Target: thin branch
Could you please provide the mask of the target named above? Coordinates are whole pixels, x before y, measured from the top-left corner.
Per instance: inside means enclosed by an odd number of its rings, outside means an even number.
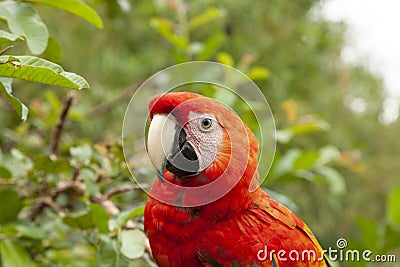
[[[105,199],[104,196],[100,195],[93,195],[95,196],[90,196],[90,200],[95,203],[100,205],[112,216],[116,215],[120,213],[120,209],[110,200]],[[126,222],[126,223],[123,227],[127,229],[136,229],[139,227],[131,220],[130,220]]]
[[[81,196],[87,193],[87,189],[84,183],[78,179],[74,179],[76,180],[60,181],[58,185],[50,190],[46,190],[35,202],[32,208],[29,212],[29,217],[32,221],[38,214],[40,214],[46,206],[50,207],[59,214],[63,214],[62,209],[56,204],[54,200],[60,193],[67,192],[73,195]],[[138,185],[136,184],[128,184],[110,190],[104,194],[99,194],[90,196],[90,200],[95,203],[100,205],[112,216],[120,213],[120,210],[109,198],[117,194],[141,188],[146,188],[147,184]],[[136,224],[132,221],[128,221],[125,227],[129,229],[133,229],[137,228]]]
[[[6,47],[1,50],[0,51],[0,55],[2,55],[8,51],[9,50],[13,48],[15,46],[12,45],[10,45]]]
[[[113,188],[104,193],[103,197],[108,200],[109,199],[113,196],[117,194],[123,193],[129,191],[131,191],[142,188],[148,188],[148,184],[140,184],[142,185],[134,184],[128,184],[119,187]]]
[[[48,196],[47,196],[43,198],[43,203],[48,206],[52,208],[55,212],[62,216],[63,214],[64,216],[64,213],[62,209],[60,207],[54,200],[54,199]]]
[[[90,201],[91,201],[102,206],[111,216],[118,214],[120,211],[118,207],[111,201],[110,200],[106,200],[103,195],[99,194],[95,195],[90,196]]]
[[[45,190],[41,195],[34,203],[32,208],[28,212],[28,217],[32,220],[43,211],[44,208],[48,206],[61,215],[63,214],[62,209],[58,206],[54,200],[58,195],[64,192],[70,192],[70,193],[78,196],[83,195],[86,191],[86,187],[84,183],[80,181],[60,181],[58,185],[50,190]]]
[[[67,191],[74,194],[78,196],[82,195],[86,193],[86,188],[85,184],[81,181],[75,180],[71,181],[60,181],[57,187],[51,189],[49,193],[48,193],[50,197],[54,198],[58,196],[59,194],[63,192],[67,192]]]
[[[80,168],[75,168],[74,171],[72,179],[74,181],[76,181],[81,177],[79,176],[80,172]]]
[[[59,117],[52,136],[51,143],[51,156],[56,158],[59,152],[59,146],[61,139],[62,132],[64,128],[67,115],[70,108],[71,107],[76,96],[74,92],[69,92],[63,102],[61,113]]]
[[[55,202],[48,196],[44,196],[39,198],[35,201],[33,206],[28,212],[30,220],[34,220],[44,209],[44,208],[48,206],[53,208],[56,212],[61,211],[61,209],[57,208],[59,207],[55,208]]]

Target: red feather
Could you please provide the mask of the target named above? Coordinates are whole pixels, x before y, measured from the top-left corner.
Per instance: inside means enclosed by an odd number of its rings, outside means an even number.
[[[315,252],[316,259],[321,256],[322,250],[316,239],[304,222],[283,205],[275,201],[260,188],[250,193],[248,189],[254,177],[259,178],[256,172],[258,145],[252,133],[234,113],[221,104],[208,98],[192,93],[181,92],[164,94],[153,98],[149,104],[150,117],[157,113],[163,113],[167,114],[173,112],[178,121],[186,121],[190,110],[205,113],[213,113],[224,129],[230,133],[225,135],[220,153],[213,164],[200,175],[186,179],[176,177],[171,173],[165,170],[165,179],[173,183],[184,186],[197,186],[206,184],[216,179],[226,170],[229,160],[235,166],[239,166],[246,162],[244,174],[238,173],[237,167],[227,171],[230,178],[225,182],[229,183],[240,177],[236,185],[223,197],[211,203],[199,207],[183,208],[165,204],[152,197],[159,195],[170,198],[178,204],[183,203],[193,196],[182,196],[178,191],[174,191],[157,179],[153,186],[145,210],[145,230],[148,235],[154,259],[161,266],[329,266],[326,258],[310,260],[306,257],[310,253]],[[240,148],[249,146],[248,153],[230,154],[234,149],[231,144]],[[181,105],[190,99],[197,99],[201,102],[194,102],[189,105]],[[250,146],[246,143],[249,138]]]

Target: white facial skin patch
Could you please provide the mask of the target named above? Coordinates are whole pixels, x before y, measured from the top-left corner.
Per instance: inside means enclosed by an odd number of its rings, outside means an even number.
[[[189,118],[188,122],[183,126],[187,134],[187,141],[195,150],[199,160],[199,173],[205,169],[210,166],[215,159],[218,151],[219,144],[221,143],[223,135],[223,130],[213,114],[203,114],[190,111]]]

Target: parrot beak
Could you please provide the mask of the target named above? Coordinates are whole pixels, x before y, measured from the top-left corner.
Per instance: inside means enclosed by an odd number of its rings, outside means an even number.
[[[153,165],[157,172],[157,175],[163,183],[164,181],[164,171],[166,169],[179,177],[184,177],[196,175],[199,171],[199,162],[198,157],[192,145],[187,140],[185,131],[175,120],[173,116],[162,114],[155,114],[150,124],[147,143],[149,157]]]

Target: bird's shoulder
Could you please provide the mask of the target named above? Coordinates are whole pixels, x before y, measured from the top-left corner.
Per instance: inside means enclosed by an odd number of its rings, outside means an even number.
[[[296,250],[300,252],[307,249],[316,251],[317,255],[323,251],[314,235],[304,222],[293,212],[283,205],[273,199],[261,189],[257,189],[252,202],[243,212],[234,216],[230,219],[228,218],[218,223],[199,240],[198,250],[197,255],[204,266],[285,266],[278,260],[274,261],[274,257],[268,257],[264,260],[259,259],[259,252],[268,248],[268,251],[273,251],[285,250],[288,254],[290,250]],[[297,262],[297,266],[327,266],[323,259],[321,262],[315,262],[315,265],[307,262]],[[217,265],[222,263],[230,263],[227,265]]]

